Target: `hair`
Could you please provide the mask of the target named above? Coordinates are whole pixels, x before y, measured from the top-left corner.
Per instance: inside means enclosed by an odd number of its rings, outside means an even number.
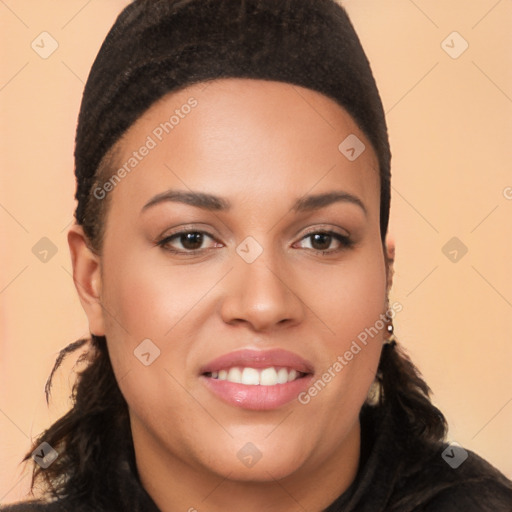
[[[305,76],[311,73],[310,66],[320,43],[308,53],[295,56],[295,69],[279,78],[319,90],[340,102],[335,90],[336,80],[346,81],[347,68],[358,80],[353,97],[347,91],[342,103],[367,134],[379,157],[381,193],[381,235],[383,243],[386,237],[390,198],[389,150],[381,103],[368,64],[346,14],[333,0],[269,0],[238,0],[256,18],[261,15],[264,29],[253,47],[230,42],[218,55],[230,55],[228,60],[212,59],[215,37],[207,41],[206,28],[217,25],[222,33],[223,21],[237,0],[216,3],[226,7],[213,13],[212,1],[176,0],[172,1],[140,0],[125,8],[109,34],[92,69],[84,94],[77,133],[76,162],[78,208],[75,215],[94,249],[100,249],[108,202],[95,202],[91,192],[95,182],[99,183],[115,164],[115,141],[122,140],[122,134],[149,105],[168,91],[158,87],[154,80],[142,91],[145,95],[141,101],[133,102],[133,94],[141,85],[122,84],[122,94],[115,97],[117,113],[130,101],[136,104],[118,127],[111,126],[115,118],[105,106],[101,88],[106,83],[97,79],[107,72],[108,57],[117,61],[116,44],[131,58],[121,38],[130,39],[130,30],[149,34],[148,26],[157,23],[173,10],[174,14],[181,8],[198,23],[186,24],[187,17],[178,20],[185,39],[201,41],[193,52],[184,53],[184,46],[177,45],[181,61],[193,59],[202,48],[206,57],[199,63],[195,62],[189,83],[211,79],[217,76],[243,76],[235,62],[243,62],[247,55],[258,54],[261,71],[256,67],[256,77],[263,73],[269,55],[276,52],[275,39],[264,34],[269,22],[262,9],[280,9],[276,18],[280,28],[302,24],[312,37],[320,38],[327,23],[330,31],[325,37],[329,38],[342,26],[344,39],[333,44],[334,52],[341,47],[348,48],[345,58],[363,61],[363,72],[350,61],[335,78],[330,78],[341,65],[336,64],[322,75],[321,62],[314,62],[318,76],[324,77],[314,84],[296,78],[303,66]],[[104,336],[92,335],[70,344],[60,351],[45,387],[46,400],[48,404],[54,374],[66,357],[80,348],[88,348],[76,362],[87,364],[76,376],[71,395],[72,406],[68,412],[40,434],[22,461],[30,461],[33,450],[44,440],[60,454],[46,470],[34,463],[31,486],[32,494],[37,484],[42,484],[46,498],[86,501],[96,509],[143,510],[148,497],[138,478],[127,404],[116,381]],[[444,439],[447,428],[444,416],[430,401],[430,389],[400,345],[393,343],[383,346],[375,381],[379,391],[375,408],[390,412],[403,429],[419,440],[436,443]],[[290,52],[303,36],[290,30],[284,34],[279,44]],[[155,52],[156,43],[147,44],[138,54]],[[157,71],[167,78],[161,60],[154,58]],[[147,64],[132,72],[132,76],[140,76],[149,69]],[[101,118],[110,128],[99,128],[95,139],[95,125]],[[302,13],[289,8],[290,4],[308,8]],[[104,95],[113,94],[114,85]],[[151,4],[153,12],[144,14]],[[339,24],[329,24],[332,17]],[[252,26],[252,37],[258,33]],[[270,77],[278,75],[274,69]]]

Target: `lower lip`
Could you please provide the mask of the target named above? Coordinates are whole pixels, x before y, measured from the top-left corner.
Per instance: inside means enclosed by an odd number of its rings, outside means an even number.
[[[203,375],[201,379],[209,390],[223,401],[233,406],[251,410],[271,410],[276,409],[296,399],[300,393],[304,391],[310,386],[313,376],[309,375],[284,384],[277,384],[272,386],[254,385],[246,385],[207,377]]]

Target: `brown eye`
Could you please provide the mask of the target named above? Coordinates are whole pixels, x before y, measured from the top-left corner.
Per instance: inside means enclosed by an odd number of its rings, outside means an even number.
[[[353,245],[353,241],[347,236],[331,231],[321,231],[307,234],[302,240],[310,239],[310,247],[305,248],[324,253],[334,253],[340,251]],[[333,249],[329,249],[334,240],[339,246]]]
[[[179,253],[192,253],[204,250],[203,244],[207,238],[213,239],[213,237],[207,233],[199,231],[183,231],[169,236],[158,242],[158,245],[172,252]],[[180,246],[176,247],[177,242]]]
[[[189,233],[180,235],[178,239],[184,248],[188,250],[196,250],[200,248],[203,242],[204,234],[197,232]]]
[[[312,247],[316,250],[325,251],[323,250],[328,250],[331,244],[333,237],[330,235],[323,233],[318,233],[316,234],[310,235],[311,239],[311,243]]]

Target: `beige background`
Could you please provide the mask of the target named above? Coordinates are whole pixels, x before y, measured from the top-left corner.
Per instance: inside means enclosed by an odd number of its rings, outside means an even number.
[[[511,36],[512,2],[505,0],[346,0],[345,4],[371,61],[387,113],[393,156],[392,228],[397,244],[396,270],[393,298],[405,306],[395,322],[398,334],[435,393],[435,400],[450,421],[450,438],[475,451],[512,477],[510,434],[512,430],[512,271],[512,174],[511,170],[512,96]],[[49,410],[44,401],[44,385],[59,349],[89,332],[72,282],[66,236],[74,208],[73,145],[77,114],[83,86],[97,49],[126,0],[0,0],[1,35],[0,104],[1,109],[0,190],[0,502],[16,501],[26,494],[30,477],[18,464],[33,438],[64,412],[68,405],[71,362],[57,375],[55,394]],[[58,42],[58,48],[47,60],[40,57],[30,45],[45,30]],[[44,264],[31,251],[42,237],[50,238],[58,252]],[[468,253],[452,263],[441,249],[454,236],[468,247]],[[450,34],[456,30],[470,46],[456,59],[447,54],[462,50],[464,40]]]

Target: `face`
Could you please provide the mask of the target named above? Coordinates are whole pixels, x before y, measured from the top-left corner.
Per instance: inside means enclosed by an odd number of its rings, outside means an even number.
[[[171,467],[245,480],[264,481],[312,471],[353,446],[358,426],[358,415],[376,371],[384,334],[381,317],[386,310],[386,269],[379,227],[379,179],[377,158],[369,142],[345,110],[320,93],[283,83],[243,79],[224,79],[168,95],[150,108],[129,130],[117,146],[115,177],[95,193],[98,198],[108,194],[109,206],[96,287],[102,308],[87,307],[92,333],[106,336],[115,375],[129,408],[137,456],[151,453]],[[365,330],[377,326],[380,331],[363,342]],[[355,152],[338,145],[350,136]],[[366,148],[358,155],[355,135]]]

